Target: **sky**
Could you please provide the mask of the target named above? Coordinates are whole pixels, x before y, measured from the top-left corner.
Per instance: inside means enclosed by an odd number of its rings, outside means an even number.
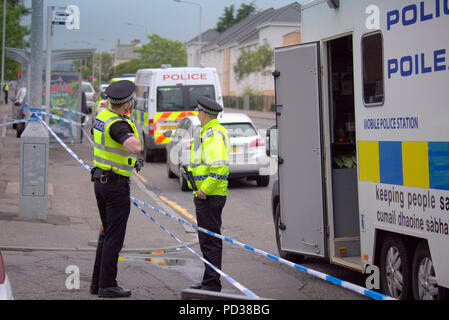
[[[155,33],[167,39],[185,42],[191,40],[199,34],[199,11],[200,6],[171,0],[44,0],[44,22],[46,24],[47,6],[63,6],[74,5],[78,6],[80,13],[80,30],[69,30],[64,26],[56,24],[52,41],[52,49],[60,49],[97,48],[96,52],[109,51],[117,46],[118,39],[121,44],[129,44],[131,40],[138,39],[147,44],[145,34]],[[214,28],[219,18],[224,13],[224,8],[233,4],[236,10],[243,3],[249,4],[252,0],[187,0],[201,5],[202,15],[202,32]],[[254,0],[255,8],[262,11],[271,8],[277,9],[294,2],[294,0]],[[22,24],[31,25],[31,15],[22,20]],[[31,0],[24,0],[25,6],[31,8]],[[45,41],[46,26],[44,27],[44,47]],[[297,0],[298,3],[304,3],[306,0]]]

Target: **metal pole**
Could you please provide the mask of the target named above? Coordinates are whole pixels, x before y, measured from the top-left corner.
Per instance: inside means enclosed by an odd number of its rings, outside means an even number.
[[[2,38],[2,52],[1,71],[1,84],[0,99],[3,100],[3,95],[4,77],[5,57],[5,45],[6,17],[6,0],[4,0],[3,3],[3,19]]]
[[[29,88],[30,98],[30,102],[33,107],[41,108],[42,103],[42,86],[43,44],[43,10],[44,12],[43,0],[33,0],[32,3],[31,32],[30,39],[31,37],[31,87]]]
[[[46,65],[45,88],[45,107],[47,111],[48,112],[49,112],[50,106],[50,97],[51,75],[51,62],[52,40],[52,31],[53,27],[52,22],[52,13],[53,7],[48,5],[47,10],[47,34],[46,61]]]
[[[101,85],[102,71],[102,54],[100,51],[100,59],[99,72],[99,76],[98,89],[98,91]]]
[[[201,56],[202,38],[202,7],[203,6],[199,5],[199,10],[200,8],[199,15],[199,44],[200,42],[198,53],[199,61],[199,65],[201,68]]]

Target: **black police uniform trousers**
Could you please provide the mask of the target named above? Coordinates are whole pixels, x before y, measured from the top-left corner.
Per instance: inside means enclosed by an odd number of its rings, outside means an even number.
[[[92,279],[92,284],[98,284],[98,288],[103,288],[116,287],[117,265],[119,253],[123,246],[128,218],[130,213],[130,191],[129,178],[119,175],[113,174],[109,174],[107,183],[103,183],[98,179],[94,179],[94,188],[102,224],[103,230],[99,236]]]
[[[205,200],[195,197],[194,201],[196,212],[198,226],[206,229],[221,235],[220,231],[222,223],[222,213],[226,200],[226,196],[208,196]],[[198,233],[200,247],[204,258],[217,268],[221,270],[222,266],[222,240],[207,234],[200,231]],[[220,275],[205,263],[205,269],[201,285],[206,289],[221,291]]]

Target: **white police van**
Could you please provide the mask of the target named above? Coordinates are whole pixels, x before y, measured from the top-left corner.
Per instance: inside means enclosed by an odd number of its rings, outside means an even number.
[[[376,275],[380,275],[380,286],[385,293],[396,298],[434,299],[447,297],[449,285],[449,85],[449,0],[315,0],[302,5],[302,44],[275,49],[275,77],[278,138],[279,182],[274,186],[272,200],[278,246],[281,255],[297,254],[323,257],[336,264],[373,275],[370,289],[376,286]]]
[[[212,68],[180,67],[176,68],[142,69],[137,71],[135,80],[136,88],[136,98],[132,117],[141,137],[141,141],[144,148],[144,157],[146,161],[152,161],[157,153],[165,154],[166,146],[170,142],[170,137],[165,135],[166,132],[173,132],[177,127],[180,121],[187,116],[196,114],[197,100],[198,96],[205,96],[216,100],[221,105],[223,105],[222,93],[216,69]]]

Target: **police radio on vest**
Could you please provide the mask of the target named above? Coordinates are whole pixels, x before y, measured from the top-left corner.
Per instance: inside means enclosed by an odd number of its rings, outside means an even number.
[[[191,74],[166,74],[162,75],[162,79],[165,81],[166,80],[171,80],[175,81],[182,80],[207,80],[207,74],[205,73],[195,73]]]

